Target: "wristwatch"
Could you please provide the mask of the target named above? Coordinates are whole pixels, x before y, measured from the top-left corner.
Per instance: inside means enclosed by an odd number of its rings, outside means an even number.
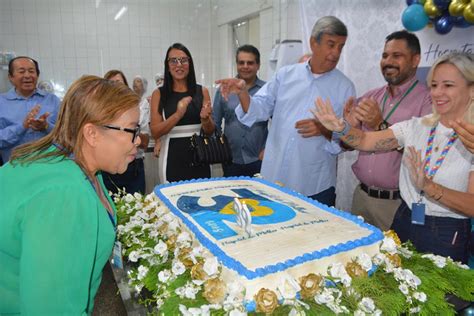
[[[378,129],[379,130],[385,130],[391,125],[386,121],[384,120],[379,124]]]
[[[336,130],[334,133],[339,136],[344,136],[349,133],[349,132],[351,128],[351,126],[345,119],[343,120],[344,126],[343,130],[338,132]]]

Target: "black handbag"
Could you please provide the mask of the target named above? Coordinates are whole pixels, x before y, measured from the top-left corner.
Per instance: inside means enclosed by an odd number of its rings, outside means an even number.
[[[222,132],[222,134],[216,130],[213,135],[209,136],[205,135],[201,128],[200,134],[194,134],[191,139],[192,166],[199,166],[219,163],[228,164],[232,163],[232,153],[228,141],[226,137]]]

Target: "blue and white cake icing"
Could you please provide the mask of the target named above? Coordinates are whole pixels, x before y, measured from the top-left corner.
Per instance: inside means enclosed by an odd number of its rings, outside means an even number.
[[[296,279],[310,273],[325,273],[328,265],[335,262],[345,263],[362,253],[372,255],[378,252],[378,244],[383,238],[383,232],[350,214],[319,203],[292,191],[260,179],[239,177],[240,178],[221,178],[193,180],[156,186],[155,193],[195,236],[224,266],[223,277],[232,280],[239,278],[246,287],[249,300],[261,288],[276,289],[282,274],[288,274]],[[246,203],[252,216],[252,234],[250,238],[237,223],[233,205],[235,196]]]

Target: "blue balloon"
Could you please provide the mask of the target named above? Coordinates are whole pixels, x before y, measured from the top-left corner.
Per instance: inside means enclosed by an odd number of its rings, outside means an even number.
[[[420,4],[414,4],[407,7],[402,14],[402,23],[407,30],[413,32],[418,31],[422,29],[428,24],[429,18],[426,13],[422,5]]]
[[[467,22],[463,16],[450,16],[450,19],[452,23],[455,27],[462,28],[467,28],[474,25],[474,24],[469,24],[471,23]]]
[[[433,3],[441,10],[447,10],[451,1],[452,0],[433,0]]]
[[[418,4],[419,2],[419,0],[406,0],[407,6],[409,6],[413,4]]]
[[[445,34],[449,33],[452,29],[453,28],[453,24],[451,20],[449,15],[443,15],[443,16],[436,20],[434,24],[435,29],[437,33],[441,34]]]

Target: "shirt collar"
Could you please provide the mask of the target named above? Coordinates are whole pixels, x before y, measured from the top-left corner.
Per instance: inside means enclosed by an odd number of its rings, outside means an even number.
[[[309,61],[304,62],[304,65],[310,75],[315,79],[317,79],[323,76],[329,75],[337,69],[336,67],[329,71],[320,74],[316,74],[319,76],[316,78],[314,78],[314,75],[316,75],[312,72],[310,62],[311,59],[307,60]]]
[[[413,76],[412,78],[405,83],[399,86],[395,87],[394,92],[395,92],[393,96],[394,97],[396,97],[404,93],[408,90],[417,79],[416,76]],[[390,88],[388,84],[386,87],[386,91],[390,92]]]
[[[13,87],[7,92],[6,97],[9,100],[24,100],[29,99],[22,96],[17,93],[15,88]],[[35,89],[35,90],[31,96],[28,98],[30,98],[36,94],[38,95],[45,96],[46,94],[46,92],[42,90],[38,89]]]

